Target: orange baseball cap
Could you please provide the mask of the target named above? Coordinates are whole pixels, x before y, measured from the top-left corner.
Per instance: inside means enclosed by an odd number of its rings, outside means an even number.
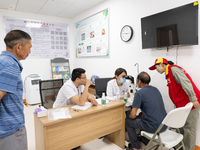
[[[168,64],[168,63],[167,59],[163,58],[157,58],[155,61],[154,65],[150,67],[149,66],[149,70],[155,70],[156,69],[155,66],[156,64],[163,63]]]

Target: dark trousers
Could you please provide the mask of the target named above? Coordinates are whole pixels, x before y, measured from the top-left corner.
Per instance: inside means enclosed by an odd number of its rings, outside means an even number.
[[[140,149],[141,147],[139,143],[139,141],[137,137],[137,135],[135,129],[145,130],[145,128],[141,119],[137,119],[127,118],[126,119],[125,123],[129,138],[129,139],[131,143],[131,145],[133,148]]]

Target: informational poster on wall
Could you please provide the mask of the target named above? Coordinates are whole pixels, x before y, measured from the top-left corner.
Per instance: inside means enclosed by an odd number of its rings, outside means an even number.
[[[105,56],[109,56],[109,13],[108,9],[106,9],[94,15],[75,24],[75,35],[76,53],[76,57],[92,57]]]
[[[31,53],[29,54],[29,58],[32,57],[32,58],[39,57],[67,57],[69,56],[68,35],[68,25],[65,24],[51,23],[40,21],[34,21],[28,20],[16,19],[4,17],[5,31],[6,35],[9,31],[18,29],[26,32],[29,33],[32,39],[32,44]]]

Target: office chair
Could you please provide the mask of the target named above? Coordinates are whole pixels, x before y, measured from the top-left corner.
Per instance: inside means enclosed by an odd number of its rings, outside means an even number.
[[[102,93],[105,93],[106,96],[106,90],[108,81],[109,81],[113,78],[96,78],[95,81],[95,85],[96,95],[95,93],[96,98],[101,98],[102,97]]]
[[[161,147],[161,150],[163,150],[163,147],[165,147],[168,149],[169,149],[175,146],[181,142],[181,144],[178,149],[182,147],[183,147],[183,150],[185,150],[185,147],[182,140],[183,140],[183,136],[180,132],[178,128],[179,128],[183,127],[190,112],[193,105],[194,104],[190,102],[184,107],[177,108],[173,110],[170,111],[164,119],[159,127],[158,127],[157,131],[153,134],[154,133],[149,133],[145,131],[141,131],[141,135],[145,137],[150,140],[146,147],[145,146],[145,150],[149,150],[155,147],[156,147],[156,150],[160,147]],[[168,129],[163,132],[160,133],[161,128],[164,126],[165,125],[174,129],[176,129],[177,132],[173,131]],[[152,142],[157,143],[157,145],[156,145],[151,148],[149,148],[149,147]]]
[[[41,105],[45,107],[46,109],[54,107],[53,106],[53,104],[56,99],[59,89],[62,87],[63,83],[63,79],[54,79],[50,80],[43,80],[39,81],[39,86],[41,101]]]

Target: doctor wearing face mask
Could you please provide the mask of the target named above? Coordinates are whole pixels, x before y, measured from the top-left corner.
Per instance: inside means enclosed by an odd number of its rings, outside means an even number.
[[[115,75],[112,80],[110,80],[107,84],[107,92],[106,90],[107,96],[111,96],[112,97],[116,96],[119,91],[120,97],[120,99],[124,99],[125,92],[127,92],[129,98],[130,96],[130,95],[128,91],[129,83],[129,81],[126,81],[125,77],[127,74],[126,70],[122,68],[118,68],[115,72]]]

